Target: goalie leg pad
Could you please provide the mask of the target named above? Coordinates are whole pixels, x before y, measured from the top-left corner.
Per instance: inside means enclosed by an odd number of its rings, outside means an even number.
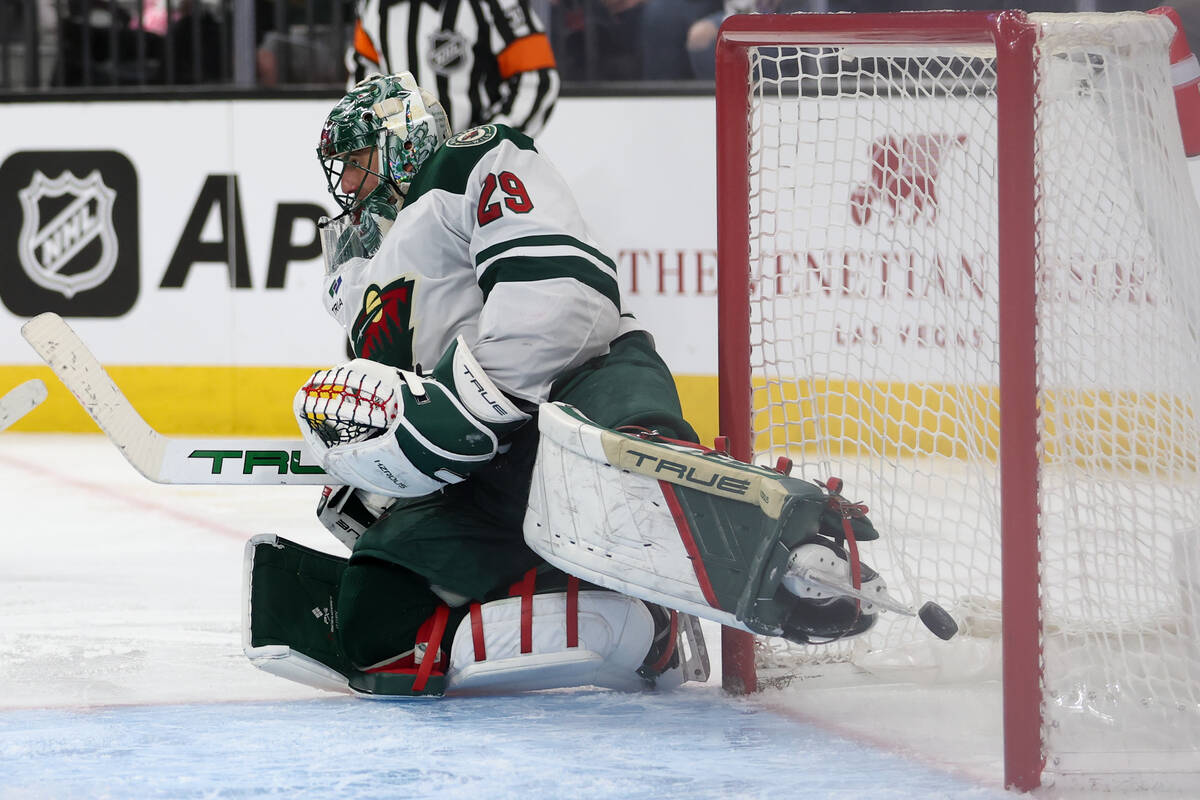
[[[450,610],[442,604],[417,630],[413,648],[395,658],[364,670],[356,669],[341,645],[337,605],[340,586],[348,564],[347,559],[329,555],[270,534],[255,536],[246,545],[244,565],[244,603],[243,650],[253,665],[269,673],[319,689],[366,696],[441,695],[445,689],[445,655],[439,644]],[[424,660],[426,649],[436,653],[434,659]]]
[[[646,682],[636,673],[647,653],[655,631],[654,621],[643,602],[607,591],[579,591],[574,602],[566,592],[532,595],[531,611],[522,607],[529,599],[515,597],[474,605],[455,631],[447,680],[449,693],[510,692],[591,685],[629,691],[645,688]],[[573,625],[568,622],[572,614],[576,619]]]
[[[304,547],[272,534],[251,537],[245,548],[243,594],[243,649],[252,664],[269,673],[310,686],[331,691],[350,692],[347,676],[352,670],[337,644],[335,603],[339,581],[347,560]]]
[[[362,669],[356,669],[340,646],[336,602],[347,561],[269,534],[253,537],[246,545],[245,565],[243,650],[255,666],[280,677],[320,689],[377,698],[454,693],[514,692],[590,685],[628,691],[655,685],[665,688],[709,677],[704,641],[694,620],[679,614],[678,631],[670,629],[678,656],[660,665],[651,678],[643,677],[652,643],[661,631],[643,601],[600,590],[530,593],[482,604],[474,603],[465,614],[442,604],[418,629],[412,649]]]
[[[752,633],[785,637],[806,627],[796,623],[807,607],[782,584],[791,551],[805,542],[828,541],[840,549],[840,529],[830,530],[830,497],[817,485],[713,453],[640,438],[598,427],[567,405],[551,403],[542,405],[539,414],[540,443],[523,535],[530,547],[551,564],[592,583]],[[874,616],[856,611],[841,635],[860,633],[873,622]]]
[[[532,594],[473,605],[454,634],[447,678],[448,693],[461,694],[534,690],[587,686],[633,691],[649,688],[673,688],[689,680],[706,681],[710,672],[704,640],[696,618],[656,608],[657,614],[639,600],[611,592],[568,588],[566,592]]]
[[[471,605],[451,637],[445,628],[449,609],[444,606],[420,628],[415,648],[350,676],[348,685],[357,695],[378,698],[431,694],[467,695],[517,692],[587,686],[633,691],[655,686],[674,687],[688,679],[687,658],[675,659],[671,668],[656,673],[657,679],[644,677],[643,669],[656,632],[655,621],[643,601],[606,591],[570,591],[527,595]],[[707,678],[707,663],[702,674],[693,677]]]

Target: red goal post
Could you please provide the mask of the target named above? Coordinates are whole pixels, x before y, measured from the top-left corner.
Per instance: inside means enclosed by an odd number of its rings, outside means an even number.
[[[1200,393],[1156,383],[1158,372],[1149,371],[1146,381],[1152,388],[1113,389],[1102,381],[1080,388],[1077,379],[1066,380],[1078,408],[1086,405],[1090,419],[1120,418],[1113,424],[1126,436],[1119,445],[1083,442],[1087,431],[1068,431],[1069,438],[1061,436],[1070,423],[1047,412],[1065,405],[1066,389],[1057,389],[1056,378],[1038,374],[1039,363],[1052,362],[1038,338],[1051,339],[1051,323],[1044,315],[1062,297],[1038,294],[1038,282],[1066,281],[1068,294],[1084,283],[1075,273],[1114,262],[1118,276],[1096,276],[1085,288],[1107,281],[1119,285],[1114,293],[1141,291],[1147,286],[1176,286],[1179,278],[1161,279],[1151,270],[1172,271],[1180,260],[1164,256],[1164,264],[1144,268],[1141,251],[1131,259],[1148,275],[1130,278],[1131,267],[1119,261],[1127,256],[1091,256],[1093,242],[1085,241],[1053,250],[1056,232],[1066,224],[1044,207],[1053,202],[1055,165],[1038,162],[1038,146],[1050,152],[1057,146],[1052,121],[1044,123],[1049,133],[1040,132],[1038,112],[1053,104],[1045,96],[1063,82],[1063,95],[1110,92],[1119,99],[1132,89],[1117,86],[1119,48],[1108,48],[1107,31],[1122,22],[1111,15],[1079,15],[1089,39],[1074,52],[1055,56],[1064,63],[1075,64],[1089,82],[1083,89],[1057,76],[1058,65],[1039,62],[1042,30],[1039,25],[1066,27],[1072,15],[1028,15],[1019,11],[999,12],[928,12],[869,14],[746,15],[730,17],[720,29],[716,54],[718,251],[719,265],[719,392],[721,433],[728,438],[733,456],[750,461],[767,453],[772,458],[791,447],[811,447],[803,437],[836,433],[837,448],[823,450],[817,462],[837,464],[839,456],[864,454],[885,459],[912,454],[907,438],[935,441],[930,453],[918,453],[923,458],[940,458],[944,453],[937,451],[946,429],[965,429],[962,417],[947,420],[948,401],[942,398],[919,409],[903,408],[890,417],[892,407],[912,402],[912,386],[895,396],[881,398],[881,386],[893,386],[901,378],[869,376],[853,381],[839,375],[836,386],[855,386],[856,402],[867,408],[855,419],[811,422],[805,409],[832,408],[834,389],[817,399],[814,380],[799,375],[795,364],[783,380],[763,366],[777,354],[803,347],[785,340],[802,326],[788,319],[777,325],[764,319],[776,304],[792,310],[781,299],[786,293],[802,294],[801,282],[818,278],[781,278],[782,264],[788,260],[813,273],[830,266],[795,243],[803,240],[812,249],[813,229],[821,231],[819,242],[863,241],[867,235],[896,237],[883,256],[872,263],[873,295],[887,295],[899,281],[886,275],[898,253],[907,259],[909,296],[920,269],[912,266],[924,258],[940,272],[937,280],[949,281],[942,272],[950,258],[922,255],[921,248],[951,222],[949,204],[944,195],[942,208],[933,185],[939,163],[965,159],[961,152],[973,147],[966,134],[945,140],[943,131],[917,135],[903,130],[887,131],[885,122],[870,126],[857,123],[850,114],[843,122],[803,108],[815,96],[826,102],[904,103],[906,89],[896,84],[877,95],[887,101],[857,95],[851,101],[838,94],[837,84],[859,92],[865,75],[824,72],[826,62],[859,58],[870,65],[895,56],[896,64],[887,74],[914,70],[913,96],[947,98],[966,96],[973,107],[976,93],[995,111],[990,130],[995,142],[978,150],[987,158],[979,161],[977,177],[995,213],[979,224],[977,251],[954,250],[964,271],[962,295],[977,294],[990,323],[994,312],[994,330],[979,323],[974,311],[968,326],[940,331],[943,338],[959,337],[959,344],[940,344],[948,358],[970,350],[995,352],[994,376],[983,374],[969,381],[984,399],[987,432],[967,431],[963,436],[986,439],[980,455],[967,456],[995,466],[998,515],[995,600],[1001,620],[1005,783],[1024,790],[1040,786],[1048,755],[1057,760],[1056,743],[1047,744],[1043,707],[1046,702],[1043,595],[1050,592],[1042,583],[1044,537],[1057,535],[1046,519],[1058,517],[1063,500],[1045,494],[1041,481],[1047,460],[1072,464],[1102,460],[1105,476],[1126,470],[1173,484],[1186,483],[1171,502],[1195,499],[1195,452],[1177,452],[1193,445],[1191,400],[1200,400]],[[840,328],[849,313],[861,315],[870,292],[853,287],[855,265],[846,256],[844,261],[831,262],[838,271],[825,270],[816,291],[824,298],[841,293],[859,303],[848,311],[831,310],[825,320],[839,327],[837,344],[852,352],[855,337],[871,341],[885,336],[868,316],[860,327]],[[754,692],[757,682],[752,635],[726,629],[723,635],[724,686],[732,692]],[[1185,564],[1171,597],[1183,598],[1184,616],[1194,612],[1196,585],[1191,550],[1200,553],[1200,534],[1191,532],[1192,519],[1179,524],[1173,520],[1162,533],[1169,538],[1166,552],[1183,553]],[[1188,429],[1181,445],[1129,430],[1124,417],[1149,418],[1163,404],[1184,408],[1171,421]],[[1143,192],[1140,184],[1127,191],[1125,185],[1140,179],[1129,175],[1142,167],[1140,162],[1131,167],[1113,166],[1114,195],[1168,193],[1191,215],[1196,210],[1187,180],[1175,180],[1166,188]],[[1147,237],[1146,253],[1173,249],[1153,243],[1165,235],[1160,228],[1189,226],[1158,224],[1148,210],[1131,201],[1130,209],[1108,209],[1116,221],[1144,216],[1138,234]],[[1198,640],[1190,617],[1181,625],[1187,634],[1181,643],[1173,626],[1149,635],[1171,637],[1171,648],[1183,647],[1183,671],[1189,676],[1200,675],[1189,649]],[[1111,124],[1117,144],[1103,152],[1112,157],[1141,158],[1139,139],[1135,141],[1122,129],[1134,112],[1121,111],[1122,117]],[[1182,173],[1182,153],[1173,123],[1159,127],[1151,138],[1166,139],[1163,174]],[[1139,114],[1162,111],[1157,55],[1151,52],[1138,78],[1149,85],[1148,112],[1136,104]],[[1186,716],[1185,748],[1197,746],[1189,738],[1200,707],[1196,689],[1181,689],[1183,700],[1176,703]],[[898,434],[902,438],[873,447],[880,438],[918,418],[941,417],[930,430]],[[979,52],[986,52],[986,80],[974,74],[964,85],[936,85],[960,72],[971,72]],[[941,74],[922,63],[924,51],[956,53],[946,59],[961,59]],[[808,191],[817,198],[812,208],[785,208],[784,195]],[[867,187],[859,197],[826,197],[829,175],[839,191],[851,186]],[[765,344],[750,334],[772,326],[784,331],[779,340]],[[1155,28],[1134,43],[1154,51],[1163,33]],[[1112,337],[1155,335],[1157,331],[1118,331],[1115,324],[1125,316],[1124,310],[1114,316]],[[1071,262],[1064,279],[1038,271],[1041,262],[1047,271],[1061,260]],[[1136,303],[1162,314],[1163,297],[1140,296]],[[788,58],[807,62],[816,72],[788,72],[783,65]],[[1125,618],[1114,619],[1108,638],[1121,638],[1130,628]],[[951,381],[921,383],[921,396],[928,397],[936,388]],[[877,430],[869,430],[862,417],[873,415],[882,419]],[[1184,236],[1177,249],[1186,254],[1197,242]],[[1085,638],[1096,622],[1078,623],[1079,638]],[[762,130],[776,127],[784,131],[769,143]],[[900,314],[894,304],[877,309],[883,317]],[[985,289],[978,272],[985,271],[996,284]],[[1060,356],[1068,364],[1082,360],[1077,352]],[[969,341],[976,330],[983,330],[984,344]],[[875,517],[880,499],[866,496]],[[859,347],[865,361],[871,359],[872,347]],[[1105,97],[1100,114],[1118,102]],[[1166,475],[1164,462],[1183,467]],[[771,149],[795,148],[796,153],[780,155]],[[807,155],[832,153],[828,162]],[[1138,439],[1115,456],[1109,451]],[[961,443],[949,443],[948,449],[963,452]],[[905,164],[916,164],[917,173],[905,172]],[[822,385],[835,386],[834,379],[821,377]],[[1086,203],[1071,215],[1088,214]],[[1185,294],[1192,298],[1195,287],[1188,282]],[[832,227],[846,228],[845,234],[825,231]],[[761,297],[772,291],[779,293],[768,302]],[[856,185],[850,179],[851,170],[859,170]],[[1098,753],[1090,763],[1102,763],[1105,756]],[[1154,26],[1131,18],[1129,25]],[[1173,364],[1190,363],[1184,353]],[[1046,514],[1040,504],[1046,501],[1053,506]],[[1067,605],[1094,601],[1072,598]],[[907,333],[902,333],[904,347],[911,344]],[[1107,219],[1098,219],[1099,227],[1109,227]],[[890,582],[901,577],[882,572]],[[858,143],[844,137],[863,135]],[[1165,37],[1161,46],[1165,72]],[[962,380],[953,392],[962,395]],[[1101,350],[1085,351],[1099,358]],[[776,235],[790,226],[786,236]],[[862,170],[872,170],[865,179]]]

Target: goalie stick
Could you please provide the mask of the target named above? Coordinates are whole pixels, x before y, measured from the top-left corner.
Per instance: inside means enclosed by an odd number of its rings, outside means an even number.
[[[59,315],[47,312],[30,320],[21,327],[22,335],[75,397],[84,409],[133,467],[151,481],[166,484],[232,484],[237,485],[304,484],[321,485],[327,482],[327,475],[317,464],[302,440],[227,438],[176,438],[164,436],[150,426],[135,409],[73,329]]]
[[[4,430],[34,409],[47,398],[47,390],[45,385],[40,379],[31,379],[19,385],[0,398],[0,431]]]

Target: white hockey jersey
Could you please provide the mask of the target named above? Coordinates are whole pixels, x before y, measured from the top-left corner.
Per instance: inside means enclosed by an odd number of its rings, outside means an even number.
[[[352,259],[326,278],[325,306],[347,331],[354,354],[404,369],[431,368],[458,334],[463,336],[486,373],[508,395],[535,403],[545,402],[555,379],[568,370],[606,352],[616,336],[641,327],[630,315],[622,315],[615,263],[596,246],[563,179],[526,136],[503,125],[484,125],[455,135],[428,160],[413,181],[402,209],[373,259]]]

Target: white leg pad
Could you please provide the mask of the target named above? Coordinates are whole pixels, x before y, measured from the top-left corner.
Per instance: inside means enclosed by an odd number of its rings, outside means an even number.
[[[480,605],[485,658],[477,661],[472,616],[465,617],[456,630],[451,645],[451,661],[447,676],[447,693],[507,692],[585,686],[595,686],[630,691],[644,688],[644,681],[636,674],[650,647],[654,631],[653,618],[641,601],[610,592],[584,591],[578,592],[578,646],[567,648],[567,594],[559,593],[533,595],[530,653],[521,653],[521,598],[513,597]]]
[[[289,680],[321,690],[345,693],[351,693],[347,678],[336,671],[315,660],[284,645],[267,645],[254,648],[245,648],[245,653],[253,665],[264,671]]]
[[[550,563],[572,575],[613,590],[740,629],[749,630],[730,613],[714,608],[705,598],[695,567],[657,479],[634,469],[654,463],[641,458],[639,451],[663,448],[685,467],[694,467],[692,478],[708,480],[715,473],[710,462],[702,461],[689,449],[644,442],[599,427],[549,402],[539,408],[540,439],[528,509],[524,522],[524,536],[528,546]],[[746,494],[753,498],[770,487],[753,476],[754,486],[738,473],[739,486],[747,482]]]

